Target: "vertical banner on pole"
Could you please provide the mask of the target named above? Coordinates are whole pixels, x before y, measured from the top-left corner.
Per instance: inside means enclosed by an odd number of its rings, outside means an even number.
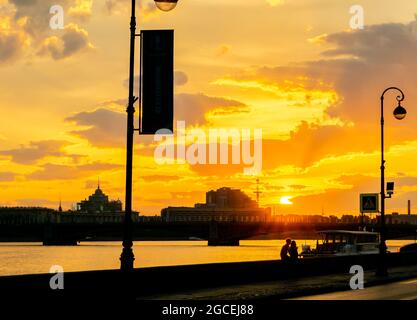
[[[142,30],[141,34],[141,99],[140,134],[152,134],[161,129],[167,129],[173,132],[173,123],[174,71],[174,30]]]

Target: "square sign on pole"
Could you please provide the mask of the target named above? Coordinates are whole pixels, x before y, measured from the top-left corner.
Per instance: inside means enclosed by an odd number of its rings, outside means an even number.
[[[140,63],[141,67],[140,88],[141,107],[140,122],[140,134],[152,134],[161,129],[167,129],[173,132],[173,120],[174,112],[173,107],[174,85],[174,30],[141,30],[141,59]]]
[[[360,194],[360,212],[363,213],[378,213],[379,211],[379,194],[377,193],[368,193],[364,194]]]

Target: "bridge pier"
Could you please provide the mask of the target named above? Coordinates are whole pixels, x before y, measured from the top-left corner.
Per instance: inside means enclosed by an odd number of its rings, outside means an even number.
[[[240,244],[240,240],[238,239],[209,239],[208,242],[208,246],[239,246]]]
[[[211,221],[209,225],[209,231],[208,246],[239,246],[241,241],[237,238],[235,238],[227,237],[227,232],[225,232],[224,228],[220,228],[218,222],[214,221]]]
[[[46,246],[56,246],[60,245],[71,246],[75,246],[79,243],[78,242],[75,236],[67,235],[63,230],[59,230],[55,225],[55,227],[51,224],[46,224],[44,225],[43,234],[43,245]]]

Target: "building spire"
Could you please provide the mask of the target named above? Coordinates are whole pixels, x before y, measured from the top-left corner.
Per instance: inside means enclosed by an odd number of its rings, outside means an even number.
[[[259,179],[260,178],[256,179],[256,183],[257,183],[256,187],[256,191],[254,192],[256,195],[256,201],[259,207],[259,200],[260,194],[263,192],[259,191]]]
[[[59,198],[59,206],[58,211],[61,212],[62,212],[62,206],[61,195]]]
[[[98,176],[98,189],[100,189],[100,178]]]

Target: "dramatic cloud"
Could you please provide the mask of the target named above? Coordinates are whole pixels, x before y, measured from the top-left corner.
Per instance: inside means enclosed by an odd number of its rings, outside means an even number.
[[[11,16],[14,12],[9,8],[0,9],[0,64],[7,62],[12,62],[21,57],[24,51],[28,46],[30,42],[28,37],[22,29],[22,25],[26,22],[24,20],[20,20],[16,23],[13,21]]]
[[[82,21],[91,15],[92,4],[92,0],[62,0],[58,1],[52,0],[9,0],[9,2],[15,6],[15,20],[24,19],[26,20],[24,27],[27,33],[31,35],[34,39],[38,39],[42,38],[51,31],[49,25],[50,19],[52,16],[49,12],[50,8],[55,5],[59,5],[62,6],[66,14],[64,19],[65,23],[70,22],[69,18],[81,19]]]
[[[178,94],[175,98],[175,116],[176,120],[186,121],[187,125],[196,124],[202,125],[208,122],[207,113],[211,111],[213,112],[236,113],[243,113],[248,111],[249,107],[243,103],[235,100],[209,96],[202,94]]]
[[[91,112],[81,112],[67,118],[66,120],[74,123],[79,126],[87,126],[87,129],[76,130],[71,132],[72,134],[88,140],[91,144],[103,147],[112,146],[117,147],[121,147],[124,145],[126,130],[126,114],[117,112],[102,108],[100,108]]]
[[[334,125],[313,125],[303,122],[290,134],[290,138],[286,140],[265,139],[263,142],[263,168],[270,169],[285,165],[293,165],[304,168],[310,166],[324,157],[342,155],[348,152],[370,152],[374,151],[379,141],[379,137],[368,130],[362,132],[363,135],[367,136],[367,139],[359,139],[354,143],[346,145],[336,141],[349,141],[354,139],[358,134],[355,127],[346,127]]]
[[[63,8],[65,13],[64,20],[65,26],[64,30],[52,30],[49,25],[52,15],[48,12],[52,6],[58,4],[53,0],[38,1],[32,0],[10,0],[4,7],[0,8],[0,63],[14,61],[23,56],[27,58],[35,56],[33,53],[37,53],[41,55],[49,55],[56,60],[68,57],[82,51],[87,48],[94,48],[89,40],[87,31],[75,23],[73,20],[84,21],[91,15],[92,0],[64,0],[59,3]]]
[[[359,32],[346,32],[329,35],[325,39],[326,43],[335,47],[325,51],[324,56],[333,58],[331,60],[312,63],[308,66],[312,73],[323,78],[327,75],[335,84],[336,89],[344,95],[344,103],[329,109],[329,114],[351,120],[357,123],[369,124],[369,119],[375,116],[377,109],[375,103],[378,97],[369,94],[370,92],[381,93],[383,89],[392,85],[399,86],[407,92],[407,100],[415,100],[417,93],[411,84],[417,80],[417,66],[415,62],[415,57],[417,53],[417,20],[407,24],[384,24],[370,26]],[[390,110],[395,104],[393,100],[394,94],[392,94],[389,106]],[[338,58],[350,55],[351,58]]]
[[[271,93],[279,97],[282,91],[293,92],[300,90],[311,90],[315,92],[333,89],[339,97],[333,104],[328,105],[324,112],[328,116],[316,123],[303,122],[292,131],[288,139],[282,140],[264,139],[264,168],[268,169],[281,165],[292,164],[303,167],[309,166],[324,157],[352,152],[370,152],[379,150],[379,97],[385,87],[396,86],[402,87],[406,94],[405,107],[408,101],[417,101],[417,92],[412,84],[417,81],[417,66],[415,59],[417,52],[417,20],[407,24],[393,23],[367,26],[364,30],[341,32],[322,36],[320,45],[325,46],[323,53],[325,59],[276,67],[263,67],[247,72],[240,72],[233,78],[220,80],[220,84],[236,86],[246,90],[260,90],[267,94]],[[399,92],[393,92],[386,95],[386,123],[389,129],[389,138],[386,142],[388,147],[409,140],[417,139],[417,127],[409,124],[417,121],[416,113],[410,112],[406,119],[401,122],[395,121],[391,115],[396,105],[395,98]],[[294,105],[285,97],[288,106]],[[307,98],[304,105],[310,106]]]
[[[292,69],[293,72],[304,74],[316,79],[321,79],[329,83],[333,83],[335,90],[343,97],[343,102],[328,109],[329,116],[338,117],[361,125],[368,126],[373,122],[368,119],[378,118],[378,98],[383,89],[392,85],[401,86],[407,93],[407,100],[415,100],[417,93],[411,85],[417,78],[417,66],[414,61],[417,53],[417,20],[407,24],[398,24],[394,23],[368,26],[363,30],[352,32],[342,32],[324,36],[323,45],[334,47],[324,51],[323,56],[331,59],[309,62]],[[392,93],[390,107],[395,104]],[[272,69],[265,72],[274,73]],[[281,72],[278,67],[275,73]],[[374,125],[378,125],[377,120]]]
[[[66,141],[54,140],[45,140],[43,141],[30,142],[29,145],[25,146],[22,145],[20,148],[0,151],[0,155],[10,156],[13,162],[21,164],[32,164],[39,160],[48,156],[72,156],[67,154],[62,149],[70,144]]]
[[[335,183],[340,184],[340,188],[330,188],[322,192],[295,197],[292,199],[293,205],[285,209],[287,213],[318,213],[323,212],[327,215],[332,214],[336,214],[358,212],[359,202],[359,194],[369,192],[379,193],[379,177],[359,174],[355,175],[343,175],[333,181]],[[404,188],[408,182],[403,178],[395,177],[396,191],[393,198],[389,200],[387,211],[391,212],[399,210],[407,205],[407,200],[416,195],[409,192],[404,192]]]
[[[72,122],[78,126],[88,127],[70,132],[79,137],[86,139],[92,144],[101,147],[124,147],[126,136],[126,113],[118,112],[102,107],[90,112],[84,112],[78,113],[66,118],[66,121]],[[175,104],[175,119],[185,121],[187,125],[206,124],[207,120],[205,116],[207,112],[222,113],[247,112],[248,108],[245,104],[237,101],[216,97],[212,97],[201,94],[179,94],[175,96],[174,106]],[[143,139],[143,141],[150,141],[153,139]],[[124,107],[120,104],[120,111]],[[123,100],[117,101],[121,103]]]
[[[253,68],[213,82],[218,85],[231,87],[235,90],[248,91],[260,98],[282,100],[292,114],[299,108],[312,107],[313,96],[325,92],[336,92],[338,98],[323,104],[323,116],[312,122],[304,120],[291,131],[288,137],[282,138],[273,135],[263,140],[263,175],[271,184],[266,198],[278,200],[280,196],[293,196],[294,205],[285,208],[285,212],[300,213],[320,213],[323,209],[326,214],[336,214],[357,212],[359,192],[379,192],[379,154],[380,142],[379,113],[380,93],[389,86],[399,86],[406,94],[405,107],[417,99],[417,92],[413,85],[417,80],[417,66],[414,59],[417,54],[417,21],[406,24],[384,24],[369,26],[363,30],[342,32],[322,36],[319,45],[324,46],[323,59],[292,64],[276,67],[265,67]],[[405,207],[406,200],[415,198],[417,189],[414,178],[405,177],[417,175],[412,163],[416,152],[417,127],[412,125],[417,121],[417,114],[410,109],[406,119],[398,123],[391,115],[396,105],[397,91],[386,95],[385,113],[386,119],[387,173],[396,184],[397,196],[389,202],[390,209],[398,211]],[[217,175],[242,181],[234,167],[229,166],[194,166],[190,168],[200,176]],[[300,95],[304,92],[307,98],[303,100],[290,98],[295,92]],[[270,118],[264,117],[264,122],[259,122],[260,126],[270,123]],[[273,187],[282,185],[282,190]],[[400,174],[394,172],[408,172]]]
[[[22,53],[25,41],[23,36],[19,33],[13,33],[5,34],[0,31],[0,63],[3,63],[13,61],[19,57]]]
[[[49,28],[50,15],[49,12],[50,7],[56,4],[56,1],[50,0],[45,0],[41,2],[36,0],[9,0],[9,3],[13,4],[15,8],[15,12],[14,17],[15,21],[24,19],[25,21],[23,28],[27,34],[31,36],[32,38],[37,39],[44,36],[45,32],[47,32]],[[68,0],[64,0],[61,5],[68,3]]]
[[[88,33],[74,24],[70,24],[65,27],[64,32],[61,37],[53,36],[45,39],[42,44],[39,55],[49,55],[55,60],[59,60],[73,55],[78,52],[88,49],[94,48],[94,46],[89,42],[88,37]]]
[[[68,12],[71,16],[84,20],[90,17],[93,3],[93,0],[75,0],[75,3],[69,8]]]

